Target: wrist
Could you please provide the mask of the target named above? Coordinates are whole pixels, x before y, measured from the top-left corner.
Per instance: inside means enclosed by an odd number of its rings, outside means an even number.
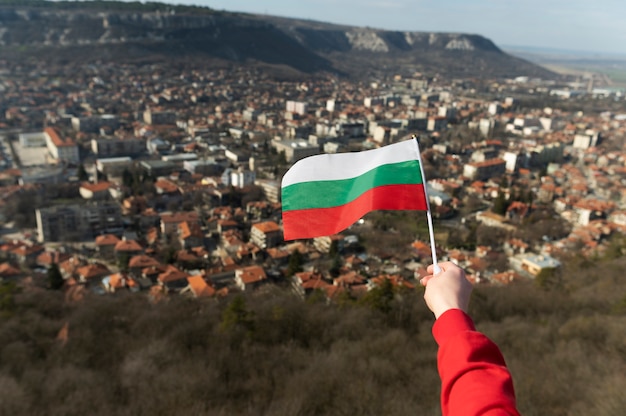
[[[475,326],[470,316],[466,312],[459,308],[453,308],[445,311],[438,317],[433,326],[432,332],[436,342],[440,347],[443,343],[456,334],[463,331],[475,331]]]

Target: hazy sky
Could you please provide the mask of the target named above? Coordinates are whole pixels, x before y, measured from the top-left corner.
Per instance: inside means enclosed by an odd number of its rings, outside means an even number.
[[[237,11],[303,18],[328,22],[402,31],[433,31],[475,33],[488,37],[499,46],[516,45],[618,54],[626,55],[626,1],[622,0],[406,0],[168,0],[164,3],[179,4],[193,4],[205,6],[218,10]]]

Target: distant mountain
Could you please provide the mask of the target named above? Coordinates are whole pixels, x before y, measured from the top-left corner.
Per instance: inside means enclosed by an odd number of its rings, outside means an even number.
[[[157,3],[124,3],[108,1],[90,2],[65,2],[0,0],[0,59],[38,59],[55,64],[103,61],[128,62],[146,62],[167,61],[175,63],[201,62],[205,65],[228,62],[286,68],[305,73],[328,71],[354,76],[387,73],[406,73],[423,72],[458,77],[510,77],[524,75],[550,78],[556,76],[543,68],[505,53],[490,40],[478,35],[444,33],[404,32],[338,25],[312,21],[216,11],[206,8],[187,6],[175,6]]]

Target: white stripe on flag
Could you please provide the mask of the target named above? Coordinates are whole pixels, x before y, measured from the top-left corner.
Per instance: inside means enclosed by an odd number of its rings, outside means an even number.
[[[418,160],[418,149],[414,138],[372,150],[357,152],[333,154],[326,154],[311,156],[297,162],[287,171],[282,180],[282,188],[299,182],[337,180],[353,178],[361,175],[379,166],[386,164],[402,162],[410,160]]]

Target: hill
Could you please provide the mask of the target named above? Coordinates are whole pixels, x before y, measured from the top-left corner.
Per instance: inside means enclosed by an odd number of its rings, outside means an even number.
[[[81,2],[65,2],[0,0],[0,42],[3,58],[14,60],[44,60],[53,64],[71,64],[103,61],[148,63],[166,61],[175,64],[201,63],[205,65],[219,65],[225,62],[290,68],[301,73],[332,72],[352,76],[423,72],[454,77],[512,77],[522,75],[549,78],[556,76],[545,69],[505,53],[490,40],[478,35],[453,33],[399,32],[261,15],[221,12],[202,7],[176,6],[159,3],[124,3],[109,1]]]
[[[0,415],[181,415],[185,414],[294,415],[379,415],[439,415],[439,381],[436,369],[436,346],[430,331],[434,319],[424,304],[421,288],[391,295],[375,289],[359,301],[345,297],[335,304],[302,300],[288,291],[278,289],[248,296],[238,295],[220,300],[172,296],[156,304],[143,294],[89,295],[77,301],[60,293],[24,286],[21,290],[9,282],[0,286]],[[513,375],[519,409],[523,415],[621,415],[626,407],[624,369],[626,353],[626,286],[623,278],[624,258],[588,263],[574,256],[565,265],[561,281],[548,291],[530,281],[501,287],[476,287],[469,308],[478,328],[498,343]]]

